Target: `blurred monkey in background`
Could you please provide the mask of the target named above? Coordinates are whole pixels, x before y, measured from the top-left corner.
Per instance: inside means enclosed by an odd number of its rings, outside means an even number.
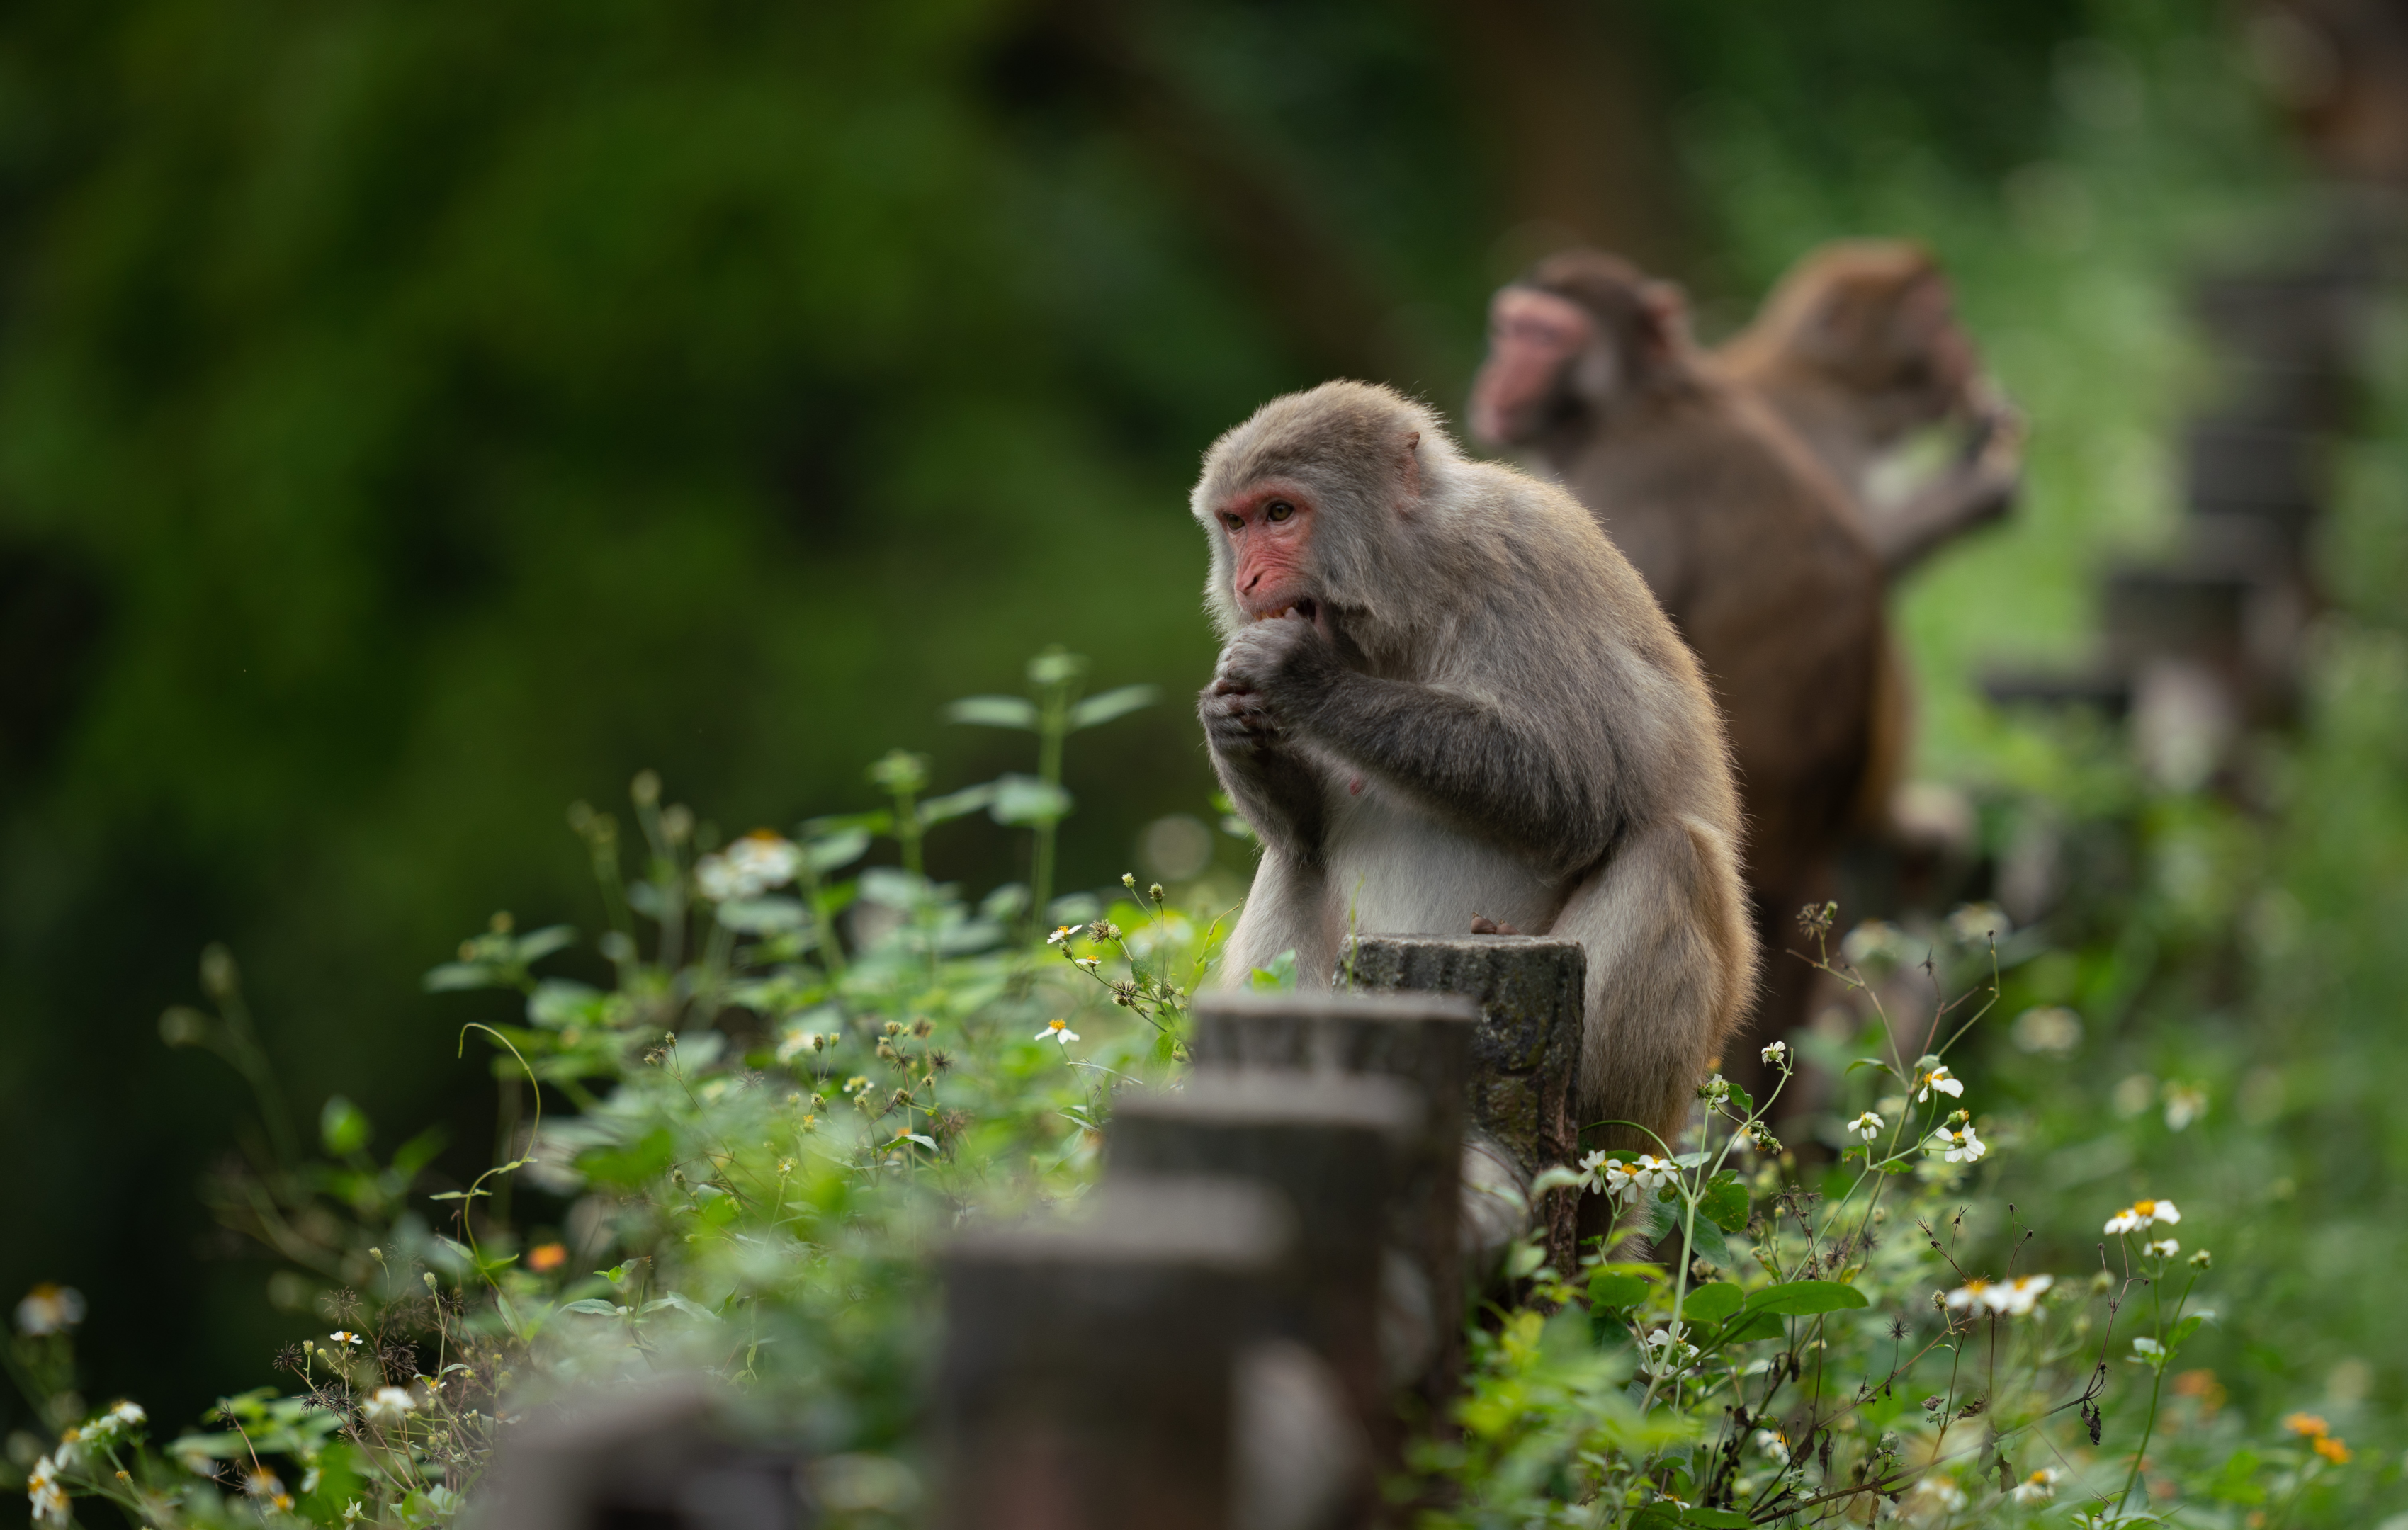
[[[1901,747],[1883,613],[1884,571],[1846,490],[1765,402],[1691,340],[1682,294],[1612,255],[1577,250],[1548,257],[1493,300],[1489,353],[1474,385],[1470,417],[1475,436],[1530,450],[1579,497],[1641,575],[1693,650],[1724,712],[1739,773],[1754,923],[1771,964],[1752,1041],[1725,1059],[1733,1078],[1757,1077],[1755,1048],[1803,1022],[1813,972],[1784,950],[1797,945],[1798,909],[1830,895],[1835,857],[1844,836],[1885,798]]]
[[[1978,353],[1957,320],[1946,279],[1928,250],[1907,240],[1850,240],[1826,244],[1799,261],[1777,285],[1751,326],[1718,350],[1726,373],[1767,401],[1846,487],[1887,579],[1895,579],[1951,540],[2001,518],[2012,508],[2020,486],[2023,420],[1981,375]],[[1954,421],[1965,426],[1956,451],[1938,474],[1892,502],[1876,493],[1875,468],[1919,431]]]

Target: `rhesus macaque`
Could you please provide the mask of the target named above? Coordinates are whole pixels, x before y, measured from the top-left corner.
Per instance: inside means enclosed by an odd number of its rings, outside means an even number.
[[[1795,916],[1803,904],[1827,895],[1833,859],[1845,832],[1885,796],[1899,742],[1889,736],[1882,570],[1842,487],[1770,408],[1690,341],[1681,294],[1613,256],[1581,250],[1551,256],[1494,299],[1490,352],[1475,384],[1470,420],[1476,436],[1532,448],[1587,508],[1642,576],[1696,654],[1727,719],[1746,820],[1745,868],[1759,940],[1774,953],[1798,945]],[[1756,1028],[1769,1040],[1801,1022],[1813,975],[1803,961],[1773,955]],[[1737,1078],[1753,1072],[1754,1045],[1726,1062]]]
[[[1586,1121],[1635,1122],[1672,1141],[1711,1058],[1742,1019],[1753,992],[1756,952],[1739,872],[1739,806],[1718,717],[1696,663],[1635,572],[1571,495],[1506,467],[1465,459],[1432,411],[1383,387],[1339,381],[1270,402],[1212,446],[1191,502],[1212,544],[1207,603],[1226,645],[1198,707],[1216,772],[1262,842],[1261,863],[1224,961],[1230,983],[1293,949],[1298,973],[1327,981],[1345,934],[1462,932],[1473,918],[1584,942],[1588,956],[1582,1085]],[[1614,1144],[1654,1145],[1627,1126],[1604,1134]]]
[[[2021,417],[1981,379],[1976,350],[1955,317],[1949,287],[1932,256],[1919,245],[1901,240],[1835,241],[1807,254],[1783,278],[1750,327],[1725,344],[1718,354],[1727,374],[1763,397],[1847,487],[1886,575],[1894,579],[1948,541],[2001,517],[2012,508],[2020,483]],[[1882,504],[1871,492],[1871,471],[1879,460],[1917,430],[1954,419],[1967,423],[1960,450],[1943,471],[1896,504]]]

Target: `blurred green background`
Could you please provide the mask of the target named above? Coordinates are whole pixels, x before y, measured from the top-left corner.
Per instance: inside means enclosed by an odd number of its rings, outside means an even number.
[[[1144,823],[1206,807],[1211,779],[1185,701],[1212,660],[1185,493],[1202,448],[1265,396],[1340,373],[1386,379],[1455,409],[1477,359],[1488,291],[1555,241],[1612,244],[1688,284],[1708,336],[1736,327],[1780,268],[1820,238],[1894,233],[1934,244],[1995,366],[2037,423],[2020,520],[1942,559],[1900,608],[1923,685],[1923,769],[1969,782],[2012,773],[2013,749],[1968,681],[1978,660],[2078,652],[2100,557],[2171,535],[2171,425],[2204,386],[2178,296],[2200,265],[2279,232],[2299,172],[2258,94],[2233,19],[2214,6],[2117,0],[1777,7],[1738,0],[968,1],[860,7],[650,0],[23,0],[0,21],[0,1294],[49,1278],[86,1291],[94,1391],[136,1388],[167,1420],[255,1380],[301,1320],[267,1306],[265,1265],[213,1245],[193,1185],[247,1113],[237,1081],[210,1058],[158,1043],[161,1008],[193,997],[201,946],[228,942],[301,1115],[340,1089],[394,1135],[447,1121],[458,1163],[483,1162],[494,1108],[483,1065],[453,1059],[461,1008],[421,995],[417,977],[500,907],[527,922],[592,921],[585,864],[561,816],[574,798],[615,805],[641,765],[728,831],[869,805],[867,762],[896,744],[933,753],[939,789],[1025,766],[1015,736],[940,724],[946,698],[1017,687],[1025,657],[1053,641],[1094,656],[1096,685],[1159,681],[1167,703],[1073,743],[1064,884],[1097,885],[1134,866]],[[931,870],[982,887],[1021,874],[1003,831],[965,820],[931,842]]]

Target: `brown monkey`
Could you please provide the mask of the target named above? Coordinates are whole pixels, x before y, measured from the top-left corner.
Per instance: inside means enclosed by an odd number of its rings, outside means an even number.
[[[1888,760],[1873,758],[1885,644],[1881,570],[1841,486],[1759,398],[1731,381],[1689,338],[1679,292],[1612,256],[1579,250],[1550,257],[1494,299],[1490,352],[1475,384],[1471,418],[1476,436],[1533,448],[1589,509],[1641,574],[1692,649],[1721,703],[1731,738],[1747,824],[1746,870],[1759,938],[1774,952],[1795,946],[1797,909],[1826,893],[1835,851]],[[1756,1028],[1774,1037],[1802,1022],[1812,972],[1802,962],[1775,958]],[[1729,1060],[1735,1077],[1751,1071],[1754,1050]]]
[[[1956,320],[1946,279],[1927,250],[1908,241],[1854,240],[1829,243],[1803,257],[1778,284],[1751,326],[1724,345],[1718,354],[1727,374],[1763,396],[1849,490],[1886,576],[1894,579],[1950,540],[2003,516],[2014,505],[2020,482],[2021,417],[1981,379],[1977,351]],[[1868,491],[1875,462],[1915,431],[1953,418],[1969,425],[1955,461],[1900,503],[1882,505]]]
[[[1326,981],[1349,925],[1369,934],[1461,931],[1474,913],[1584,943],[1589,959],[1582,1085],[1589,1121],[1632,1122],[1671,1140],[1709,1060],[1746,1011],[1756,961],[1738,867],[1738,805],[1719,722],[1695,662],[1634,571],[1570,494],[1505,467],[1464,459],[1433,412],[1383,387],[1336,382],[1270,402],[1212,446],[1191,504],[1213,549],[1206,600],[1227,646],[1198,706],[1217,774],[1262,841],[1262,860],[1224,962],[1229,982],[1292,949],[1299,972]],[[1615,1143],[1647,1144],[1627,1128],[1608,1135]]]

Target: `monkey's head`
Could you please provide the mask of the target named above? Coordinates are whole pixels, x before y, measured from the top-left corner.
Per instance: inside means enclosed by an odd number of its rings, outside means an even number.
[[[1367,638],[1389,617],[1376,592],[1412,587],[1406,572],[1417,560],[1431,495],[1460,460],[1441,423],[1428,408],[1385,387],[1339,380],[1273,400],[1221,437],[1209,451],[1190,506],[1211,539],[1212,562],[1206,600],[1225,638],[1252,622],[1290,615],[1309,620],[1328,637],[1344,629]]]
[[[1691,350],[1684,301],[1677,286],[1649,278],[1625,260],[1595,250],[1575,250],[1548,256],[1517,282],[1499,290],[1491,305],[1488,354],[1474,382],[1468,422],[1474,437],[1498,445],[1536,442],[1559,429],[1608,415],[1629,398],[1689,379]]]
[[[1979,368],[1974,350],[1956,318],[1949,285],[1928,250],[1907,240],[1841,241],[1814,251],[1786,275],[1765,304],[1763,315],[1734,346],[1757,352],[1769,367],[1812,376],[1850,395],[1882,436],[1894,436],[1944,418],[1965,407]]]

